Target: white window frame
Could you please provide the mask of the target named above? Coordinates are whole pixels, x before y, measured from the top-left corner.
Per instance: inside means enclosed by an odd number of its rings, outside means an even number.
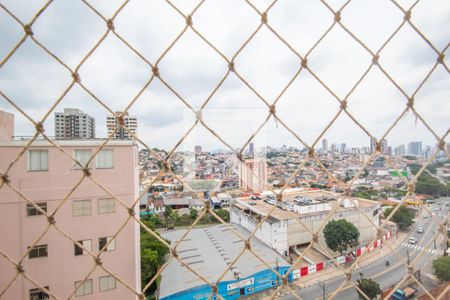
[[[112,277],[114,276],[107,275],[109,276],[103,276],[99,277],[99,291],[101,292],[105,292],[111,290],[116,289],[117,285],[116,282],[116,278]]]
[[[85,296],[86,295],[93,294],[93,281],[92,279],[88,279],[82,283],[82,281],[76,281],[75,284],[75,297]]]
[[[92,155],[92,153],[91,149],[75,149],[73,154],[74,158],[74,159],[79,161],[83,167],[85,167],[87,162],[88,162]],[[76,163],[74,163],[74,169],[81,169],[79,165]],[[86,153],[88,153],[87,156],[86,158]],[[82,155],[79,155],[80,154]]]
[[[74,243],[74,256],[82,256],[90,254],[85,250],[82,248],[78,247],[78,245]],[[91,239],[87,239],[85,240],[79,240],[78,242],[83,245],[83,247],[87,249],[92,252],[92,241]],[[82,253],[83,254],[76,254],[75,252],[77,248],[81,249]]]
[[[115,213],[115,202],[116,202],[114,198],[103,198],[97,200],[97,213],[100,214],[106,214]]]
[[[28,253],[28,258],[31,259],[39,258],[44,257],[48,257],[48,246],[47,244],[43,244],[41,245],[36,245],[31,248]],[[33,257],[30,256],[34,255],[33,256]],[[31,254],[34,253],[36,254]]]
[[[35,300],[50,299],[49,295],[40,289],[38,288],[32,288],[34,289],[30,289],[29,292],[30,300]],[[47,290],[49,290],[49,286],[47,286],[43,287]]]
[[[100,151],[99,151],[96,156],[96,168],[99,169],[112,169],[114,166],[114,153],[113,149],[104,149]],[[110,164],[105,161],[107,158],[103,156],[107,154],[105,153],[111,153],[111,160]]]
[[[92,215],[92,200],[90,199],[86,199],[82,200],[74,200],[72,203],[72,215],[75,217],[81,216],[85,216]],[[75,208],[76,203],[89,203],[89,209],[87,208],[88,206],[80,208]]]
[[[105,252],[109,252],[116,251],[116,239],[112,239],[114,240],[108,245],[104,251]],[[103,248],[100,245],[100,239],[102,239],[106,238],[106,244],[110,243],[109,242],[113,237],[109,236],[111,237],[100,237],[99,240],[99,251]]]
[[[26,206],[26,216],[28,217],[32,217],[36,216],[43,215],[36,207],[31,204],[27,203]],[[36,205],[46,212],[47,212],[47,202],[35,202]]]
[[[44,149],[33,149],[27,151],[27,170],[30,171],[48,171],[49,169],[48,150]],[[39,167],[37,168],[32,168],[31,157],[32,159],[32,153],[39,153]],[[44,164],[43,163],[42,158],[43,158],[41,154],[46,153],[46,160]]]

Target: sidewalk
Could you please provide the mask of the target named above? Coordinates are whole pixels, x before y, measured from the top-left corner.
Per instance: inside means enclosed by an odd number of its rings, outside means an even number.
[[[391,253],[391,249],[386,246],[387,243],[394,249],[404,242],[408,236],[408,233],[398,233],[398,239],[395,235],[390,239],[384,242],[384,247],[377,248],[370,252],[366,253],[359,259],[358,264],[355,268],[355,270],[368,265],[376,261],[381,259],[387,255]],[[343,275],[342,269],[334,266],[318,272],[299,278],[292,283],[299,288],[305,288],[316,284],[320,281],[326,281],[337,277]],[[340,265],[344,268],[349,268],[344,265]]]

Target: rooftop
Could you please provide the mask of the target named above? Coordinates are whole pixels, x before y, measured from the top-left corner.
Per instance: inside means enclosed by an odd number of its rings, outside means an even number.
[[[211,283],[216,282],[223,272],[233,260],[237,257],[244,247],[243,241],[233,232],[233,228],[246,239],[251,233],[239,225],[231,224],[227,225],[220,225],[204,228],[196,228],[192,230],[180,244],[177,249],[180,259],[197,272],[203,276]],[[162,273],[162,277],[160,289],[160,297],[168,296],[206,283],[185,267],[177,260],[173,259]],[[245,251],[238,261],[236,262],[231,270],[227,272],[221,281],[232,281],[236,280],[234,273],[239,274],[239,278],[244,278],[269,268],[248,251]],[[289,264],[276,252],[255,238],[251,240],[251,248],[270,266],[275,267],[278,261],[278,266],[288,266]],[[162,237],[171,241],[172,245],[176,243],[185,232],[185,230],[177,230],[161,233]]]

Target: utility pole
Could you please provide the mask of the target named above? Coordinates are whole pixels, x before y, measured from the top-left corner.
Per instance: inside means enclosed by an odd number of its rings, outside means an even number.
[[[319,281],[318,283],[321,288],[322,286],[322,300],[326,300],[325,291],[325,281]]]
[[[406,252],[407,254],[407,263],[409,267],[410,261],[409,252],[408,248]]]

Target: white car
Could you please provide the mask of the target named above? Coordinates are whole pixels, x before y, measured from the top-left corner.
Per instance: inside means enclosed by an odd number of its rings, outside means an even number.
[[[417,243],[417,239],[414,237],[410,237],[409,240],[409,244],[416,244]]]
[[[418,227],[417,229],[417,233],[423,233],[424,231],[422,227]]]

